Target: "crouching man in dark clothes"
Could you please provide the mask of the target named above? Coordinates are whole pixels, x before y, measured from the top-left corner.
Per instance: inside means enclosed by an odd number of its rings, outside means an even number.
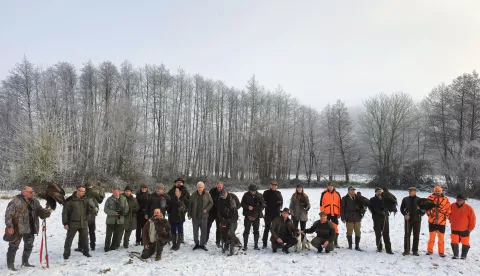
[[[170,225],[166,219],[164,219],[160,209],[154,209],[154,216],[148,220],[143,229],[143,239],[144,249],[141,256],[142,259],[147,259],[151,257],[156,252],[156,256],[155,260],[157,261],[161,260],[161,256],[164,247],[167,243],[171,241],[171,230]]]
[[[316,221],[310,228],[305,230],[305,233],[316,233],[317,235],[311,242],[312,246],[318,249],[318,253],[321,253],[325,247],[325,253],[328,253],[334,250],[334,243],[336,236],[335,228],[332,222],[327,220],[328,216],[326,212],[320,212],[320,220]]]
[[[301,234],[302,232],[295,228],[292,221],[289,217],[290,212],[288,208],[284,208],[282,212],[280,217],[276,217],[273,221],[270,229],[272,237],[271,236],[272,247],[273,253],[276,253],[278,248],[280,247],[284,253],[289,254],[288,249],[296,244],[297,240],[294,238],[294,234]]]

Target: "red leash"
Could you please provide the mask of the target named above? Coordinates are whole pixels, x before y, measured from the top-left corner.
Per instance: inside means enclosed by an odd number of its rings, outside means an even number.
[[[44,218],[42,225],[42,237],[40,251],[40,263],[43,269],[48,268],[49,268],[48,250],[47,248],[46,229],[46,221]],[[43,248],[45,244],[45,256],[46,266],[44,266],[43,261]]]

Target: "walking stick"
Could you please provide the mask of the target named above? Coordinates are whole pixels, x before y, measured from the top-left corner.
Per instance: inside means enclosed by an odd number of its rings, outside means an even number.
[[[43,219],[42,226],[42,237],[40,251],[40,263],[42,267],[43,268],[49,268],[48,250],[47,243],[46,224],[46,219]],[[45,247],[45,258],[46,266],[44,266],[43,261],[43,247]]]

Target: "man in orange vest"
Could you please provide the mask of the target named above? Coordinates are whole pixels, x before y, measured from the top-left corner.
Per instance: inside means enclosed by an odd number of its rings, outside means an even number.
[[[445,227],[447,220],[450,217],[451,209],[450,203],[447,197],[442,193],[443,191],[439,185],[434,188],[434,193],[427,198],[436,205],[432,209],[427,211],[429,226],[429,238],[427,251],[427,255],[433,254],[433,249],[435,241],[436,236],[438,235],[438,250],[440,257],[445,257],[444,250],[444,241]]]
[[[469,205],[465,203],[466,198],[461,194],[456,197],[456,203],[451,206],[451,213],[450,217],[451,227],[451,244],[452,250],[454,254],[453,259],[458,259],[459,253],[459,243],[462,243],[462,248],[461,259],[466,259],[470,246],[469,239],[470,241],[470,233],[474,230],[476,223],[476,216],[473,208]]]
[[[334,244],[336,248],[340,248],[338,245],[338,238],[339,234],[338,227],[338,218],[340,215],[341,201],[341,197],[339,193],[335,189],[332,183],[328,183],[328,188],[321,194],[320,205],[320,212],[325,212],[327,215],[327,220],[331,222],[334,226],[335,232],[336,234]]]

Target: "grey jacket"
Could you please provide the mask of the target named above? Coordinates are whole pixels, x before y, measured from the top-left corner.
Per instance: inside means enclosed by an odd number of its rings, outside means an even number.
[[[191,195],[189,203],[188,212],[188,216],[192,218],[193,220],[197,219],[208,218],[210,209],[213,207],[213,201],[210,194],[209,193],[205,191],[202,195],[199,195],[198,191],[194,191]],[[199,209],[204,210],[206,209],[207,213],[201,213],[200,217],[197,211],[197,210],[201,210]],[[203,204],[200,207],[199,204]]]

